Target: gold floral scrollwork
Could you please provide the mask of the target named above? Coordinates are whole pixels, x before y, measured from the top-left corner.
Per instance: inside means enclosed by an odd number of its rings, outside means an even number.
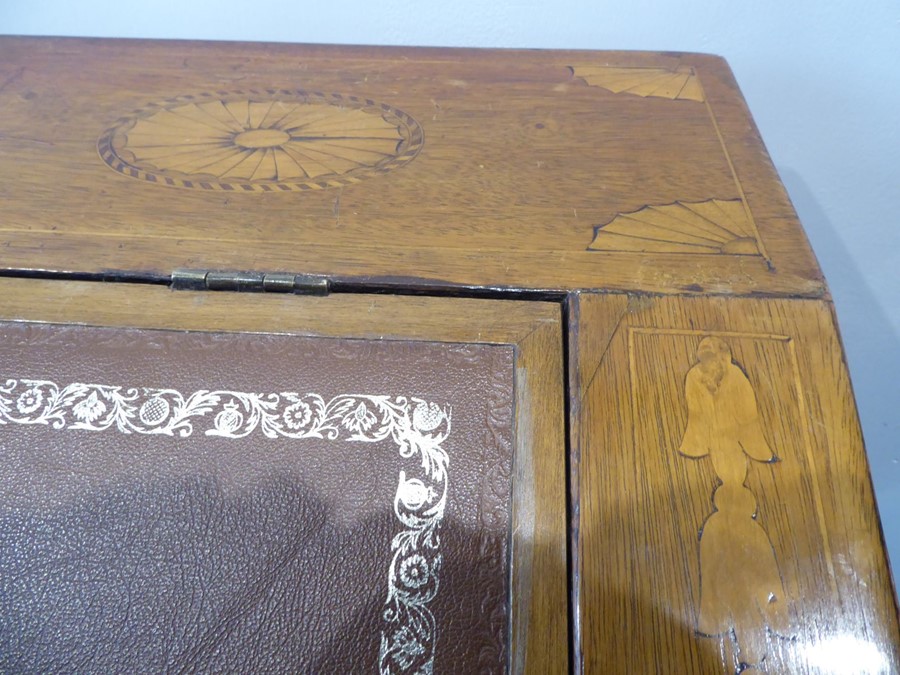
[[[405,396],[346,394],[327,399],[316,393],[284,392],[266,393],[203,389],[187,393],[176,390],[74,382],[62,385],[44,379],[0,379],[0,427],[19,425],[48,428],[57,432],[138,434],[156,438],[169,437],[189,438],[200,427],[205,435],[224,440],[239,440],[255,434],[271,439],[318,439],[370,443],[392,440],[398,447],[402,465],[392,506],[398,528],[386,550],[391,552],[387,572],[387,594],[381,611],[382,627],[377,671],[383,675],[400,675],[433,672],[439,626],[431,607],[438,594],[443,553],[440,544],[440,533],[448,500],[448,469],[450,458],[443,445],[450,433],[451,408]]]

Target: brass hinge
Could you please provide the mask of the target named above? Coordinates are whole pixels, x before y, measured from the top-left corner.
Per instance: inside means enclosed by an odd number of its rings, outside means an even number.
[[[248,271],[217,271],[193,269],[176,269],[171,276],[171,289],[176,290],[201,290],[251,292],[276,292],[323,296],[328,295],[330,288],[329,280],[324,277],[309,275],[286,273],[268,273]]]

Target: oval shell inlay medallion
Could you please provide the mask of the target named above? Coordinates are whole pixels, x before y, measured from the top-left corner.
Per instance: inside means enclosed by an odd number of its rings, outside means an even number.
[[[248,90],[182,96],[149,106],[117,121],[98,141],[99,154],[106,164],[124,175],[169,186],[213,190],[261,192],[319,189],[347,185],[406,164],[416,156],[424,143],[422,128],[414,118],[391,106],[355,96],[288,90]]]

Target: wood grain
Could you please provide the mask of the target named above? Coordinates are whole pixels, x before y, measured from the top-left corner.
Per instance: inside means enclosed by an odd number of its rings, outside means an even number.
[[[897,611],[853,400],[829,303],[814,300],[632,297],[581,294],[573,313],[572,422],[576,442],[571,473],[577,488],[576,596],[581,619],[579,666],[586,672],[735,672],[742,662],[775,672],[894,672],[900,665]]]
[[[510,651],[512,673],[567,673],[568,667],[565,460],[561,318],[559,305],[529,302],[344,295],[323,298],[277,295],[173,291],[157,286],[12,279],[0,279],[0,321],[28,321],[200,331],[252,332],[384,340],[424,340],[436,342],[510,344],[516,346],[516,452],[514,460],[512,551],[514,571],[511,588],[512,642]]]
[[[246,269],[325,274],[344,281],[424,289],[453,286],[550,290],[638,288],[659,293],[780,293],[819,297],[826,292],[817,265],[726,64],[719,58],[694,54],[372,48],[106,40],[3,38],[0,44],[0,151],[9,160],[0,165],[0,238],[4,269],[169,274],[175,268]],[[637,231],[645,246],[594,246],[595,230],[621,216],[676,203],[737,206],[735,223],[747,231],[738,244],[714,235],[712,247],[691,248],[697,233],[676,232],[665,246]],[[268,114],[282,108],[297,117]]]
[[[401,291],[550,291],[569,294],[570,538],[575,669],[591,672],[726,672],[746,663],[775,672],[829,672],[849,653],[863,670],[900,670],[897,612],[853,400],[824,280],[728,66],[716,56],[665,53],[427,49],[0,37],[0,268],[11,274],[51,272],[165,278],[179,267],[318,274],[349,284]],[[565,672],[567,659],[563,366],[559,306],[541,303],[370,295],[296,296],[171,292],[159,286],[0,279],[0,318],[194,330],[259,331],[302,335],[511,344],[517,345],[517,433],[513,597],[513,672]]]

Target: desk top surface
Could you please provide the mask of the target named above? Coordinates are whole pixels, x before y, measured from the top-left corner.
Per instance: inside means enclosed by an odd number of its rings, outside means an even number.
[[[429,289],[451,286],[543,290],[601,289],[823,297],[827,291],[811,250],[725,61],[708,55],[623,52],[470,50],[8,37],[0,39],[0,233],[5,269],[89,273],[115,271],[166,276],[177,268],[235,269],[323,274],[348,282]]]

